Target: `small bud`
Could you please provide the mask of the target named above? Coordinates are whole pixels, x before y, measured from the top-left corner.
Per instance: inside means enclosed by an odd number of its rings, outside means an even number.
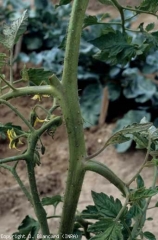
[[[34,126],[36,121],[37,116],[34,110],[33,109],[30,113],[30,122],[32,126]]]
[[[44,155],[45,151],[45,146],[42,145],[41,148],[41,154]]]
[[[37,164],[39,166],[41,164],[40,159],[40,155],[38,151],[36,149],[34,152],[34,168]]]

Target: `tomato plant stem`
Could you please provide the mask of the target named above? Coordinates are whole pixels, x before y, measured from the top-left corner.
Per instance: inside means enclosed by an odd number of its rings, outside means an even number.
[[[44,237],[44,239],[49,240],[50,238],[50,234],[48,225],[46,215],[45,209],[43,207],[40,200],[37,188],[35,174],[34,169],[33,158],[29,156],[28,158],[27,165],[28,176],[29,180],[31,193],[32,197],[32,201],[35,213],[41,228],[42,233]]]
[[[65,233],[66,234],[72,233],[74,224],[75,214],[82,186],[85,173],[82,162],[85,158],[86,154],[86,150],[85,146],[83,126],[83,122],[80,110],[78,95],[77,80],[77,72],[80,41],[83,23],[84,18],[86,9],[88,4],[88,0],[74,0],[68,30],[66,48],[63,73],[62,80],[64,99],[60,103],[66,125],[68,135],[69,145],[69,165],[68,174],[65,193],[64,200],[63,209],[59,231],[61,240]]]

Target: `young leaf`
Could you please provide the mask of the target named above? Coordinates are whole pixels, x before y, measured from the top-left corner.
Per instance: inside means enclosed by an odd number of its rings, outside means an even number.
[[[98,20],[96,16],[92,16],[88,15],[90,16],[86,16],[84,20],[84,23],[83,28],[84,28],[91,25],[98,24]]]
[[[156,237],[150,232],[147,231],[143,233],[144,237],[149,240],[156,240]]]
[[[130,194],[130,199],[131,201],[135,201],[137,200],[146,198],[151,197],[157,194],[158,192],[158,187],[152,188],[147,189],[143,187],[144,188],[141,188],[137,190],[135,190],[131,193]]]
[[[142,175],[138,175],[136,180],[137,184],[137,188],[141,188],[144,187],[144,181],[142,177],[140,176]]]
[[[86,219],[94,219],[98,219],[99,215],[99,213],[96,207],[92,205],[88,205],[87,207],[86,205],[86,209],[82,211],[82,214],[88,215],[87,214],[90,216],[87,218],[87,217],[86,215]],[[84,219],[84,216],[83,217]]]
[[[142,213],[142,209],[140,207],[137,203],[133,203],[133,204],[130,209],[128,213],[129,215],[130,213],[131,218],[135,218],[136,217]]]
[[[55,195],[57,196],[50,197],[46,197],[41,200],[43,201],[41,201],[43,206],[52,205],[55,207],[57,207],[57,205],[61,202],[63,202],[63,198],[59,195]]]
[[[148,32],[154,29],[155,25],[155,23],[150,23],[146,26],[145,30]]]
[[[32,68],[26,69],[25,67],[22,71],[22,76],[23,80],[28,81],[32,84],[35,85],[39,86],[40,85],[43,83],[45,83],[49,84],[49,78],[52,74],[52,72],[50,71],[46,71],[42,68],[34,69],[36,68]]]
[[[140,110],[130,110],[125,114],[123,118],[117,121],[116,128],[115,127],[114,132],[117,132],[114,135],[118,133],[125,134],[125,132],[120,132],[123,130],[121,129],[126,129],[127,126],[127,129],[129,124],[129,127],[133,123],[140,122],[143,117],[146,116],[146,117],[149,122],[150,118],[150,114],[144,111]],[[134,135],[133,137],[134,139],[135,134],[140,132],[142,132],[138,130],[147,131],[150,126],[152,126],[152,123],[147,123],[147,125],[142,125],[145,123],[142,123],[138,124],[138,128],[139,128],[139,126],[144,127],[146,128],[144,129],[138,129],[134,127],[136,126],[134,123],[133,127],[133,131],[128,134],[130,134]],[[124,146],[124,144],[118,144],[117,143],[116,148],[118,152],[123,152],[127,150],[130,146],[132,142],[132,140],[126,143],[128,143],[128,145]],[[137,129],[137,131],[134,130]]]
[[[142,35],[144,38],[145,43],[147,43],[149,47],[154,48],[152,47],[157,47],[158,45],[158,31],[157,31],[150,33],[144,31],[142,34]]]
[[[27,26],[28,13],[27,10],[25,10],[20,18],[12,22],[10,23],[12,24],[4,24],[3,27],[2,32],[0,34],[0,43],[2,43],[6,48],[11,49],[13,48],[14,44],[16,44],[17,43],[19,39],[23,34],[26,30]]]
[[[105,219],[103,219],[93,224],[88,227],[88,232],[95,233],[104,232],[105,230],[106,229],[111,226],[112,223],[113,225],[113,220],[107,219],[109,220]]]
[[[130,138],[125,136],[125,135],[130,134],[140,133],[144,131],[146,131],[151,127],[152,123],[144,123],[136,124],[138,123],[134,123],[125,127],[121,130],[117,132],[107,141],[105,145],[108,146],[108,145],[120,143],[130,140]]]
[[[91,240],[123,240],[122,229],[122,225],[116,222],[111,222],[111,224],[109,224],[109,225],[106,229],[106,231],[91,238]]]
[[[158,201],[155,205],[155,207],[158,207]]]
[[[115,133],[106,143],[106,146],[111,145],[119,144],[124,143],[130,140],[130,137],[126,137],[122,134],[118,132],[119,133]]]
[[[148,145],[148,141],[147,137],[142,135],[139,133],[133,133],[133,140],[134,140],[136,144],[136,148],[139,149],[146,149]]]
[[[141,3],[139,7],[136,7],[136,9],[137,9],[153,13],[155,14],[158,10],[158,1],[157,0],[147,1],[149,0],[145,0],[141,1]]]
[[[149,221],[152,221],[153,219],[154,218],[150,217],[145,220]]]
[[[132,44],[131,41],[131,37],[130,37],[126,34],[121,34],[123,33],[118,30],[114,32],[110,32],[99,37],[95,39],[90,41],[90,43],[99,48],[102,51],[95,55],[95,59],[96,58],[102,61],[106,61],[111,64],[114,65],[118,63],[124,65],[131,60],[131,58],[135,57],[137,53],[138,47],[138,46]]]
[[[83,28],[87,27],[87,26],[103,24],[101,25],[105,27],[104,28],[102,31],[103,34],[105,34],[109,32],[115,32],[115,30],[111,27],[110,27],[108,23],[102,22],[102,19],[104,19],[104,17],[106,18],[106,15],[103,15],[102,18],[98,18],[96,17],[98,16],[94,16],[88,15],[90,16],[86,16],[84,20]],[[109,16],[109,15],[107,16],[108,18]]]
[[[111,218],[115,218],[120,210],[121,210],[122,206],[122,205],[119,199],[114,200],[114,199],[111,195],[109,198],[106,194],[102,193],[97,193],[92,191],[92,197],[96,207],[99,213],[103,216]]]
[[[18,228],[19,231],[15,233],[13,233],[13,240],[19,239],[20,236],[23,235],[25,236],[25,239],[29,236],[30,239],[36,239],[38,233],[40,228],[40,226],[38,222],[32,218],[28,216],[26,216],[19,227]]]

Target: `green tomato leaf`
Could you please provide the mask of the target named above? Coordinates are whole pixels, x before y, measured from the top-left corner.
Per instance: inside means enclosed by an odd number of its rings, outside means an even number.
[[[130,200],[133,201],[134,201],[147,198],[151,197],[157,194],[158,192],[158,187],[151,188],[147,189],[143,187],[136,190],[133,190],[130,194]]]
[[[135,8],[137,9],[145,11],[156,14],[156,13],[158,10],[158,1],[157,0],[147,1],[149,0],[145,0],[141,1],[141,4],[137,7]]]
[[[99,215],[99,213],[96,207],[97,206],[89,205],[85,207],[87,208],[81,212],[83,213],[81,214],[86,214],[87,216],[88,213],[89,217],[87,218],[87,217],[86,215],[86,219],[93,219],[98,219]],[[84,216],[83,217],[84,219]]]
[[[124,143],[130,140],[130,137],[126,137],[122,134],[119,132],[115,134],[106,142],[106,146],[111,145],[119,144]]]
[[[45,83],[49,84],[49,77],[51,77],[52,73],[51,71],[46,71],[42,68],[34,69],[36,68],[31,68],[27,69],[25,67],[22,71],[22,76],[23,80],[28,81],[33,85],[39,86],[40,85],[44,83]]]
[[[147,231],[143,233],[144,237],[149,240],[156,240],[156,237],[150,232]]]
[[[147,149],[148,145],[148,138],[147,137],[142,135],[143,134],[137,133],[133,133],[133,140],[134,140],[136,144],[136,148],[139,149]]]
[[[92,197],[96,207],[100,215],[101,214],[103,216],[111,218],[115,218],[122,207],[122,205],[119,199],[114,200],[114,199],[111,195],[109,198],[106,194],[102,193],[97,193],[92,191]]]
[[[158,207],[158,201],[155,205],[155,207]]]
[[[107,61],[107,63],[114,65],[119,63],[123,65],[127,64],[131,59],[137,55],[138,46],[131,43],[131,37],[130,37],[126,34],[121,34],[123,33],[117,30],[118,31],[113,32],[109,32],[95,39],[90,41],[90,43],[102,50],[95,55],[94,56],[95,58],[102,61]]]
[[[114,221],[110,219],[106,220],[108,219],[103,219],[93,224],[88,227],[88,232],[94,233],[98,233],[106,231],[104,230],[106,229],[111,226],[111,225],[113,222]]]
[[[13,233],[13,240],[19,239],[20,236],[23,235],[26,237],[23,239],[27,239],[28,236],[28,234],[30,239],[36,239],[38,233],[40,228],[40,226],[38,222],[29,216],[26,216],[24,220],[23,220],[21,224],[18,228],[19,231],[15,233]]]
[[[125,128],[124,130],[130,125],[137,122],[140,122],[143,117],[146,116],[146,117],[149,122],[150,118],[150,114],[144,111],[140,110],[131,110],[127,112],[122,119],[118,120],[115,128],[114,131],[115,132],[119,134],[121,133],[124,134],[131,134],[135,136],[137,136],[136,134],[142,131],[147,131],[152,124],[153,123],[145,123],[145,125],[141,123],[135,125],[135,124],[130,127],[130,129],[127,129],[128,133],[124,131],[125,132],[119,132],[124,128]],[[130,146],[132,142],[132,140],[126,143],[128,143],[127,145],[121,144],[117,144],[116,147],[117,151],[120,152],[125,152]],[[128,137],[132,138],[133,137],[128,135]],[[136,139],[133,136],[134,140]],[[137,127],[137,128],[134,127],[138,126]]]
[[[119,144],[129,141],[131,138],[132,140],[132,135],[136,135],[134,134],[139,133],[146,131],[151,127],[152,123],[142,123],[136,124],[138,123],[134,123],[130,125],[128,125],[121,130],[117,132],[111,137],[109,139],[105,144],[105,146],[107,146],[113,144]]]
[[[141,214],[142,214],[142,210],[140,206],[138,206],[140,205],[136,203],[138,202],[134,203],[133,203],[128,213],[129,215],[130,213],[131,218],[134,218]]]
[[[116,222],[111,222],[111,224],[109,224],[109,225],[106,229],[106,231],[91,238],[91,240],[123,240],[122,229],[122,225]],[[105,231],[105,228],[104,229]]]
[[[136,180],[137,184],[137,188],[141,188],[144,187],[144,181],[142,177],[140,176],[142,175],[138,175]]]
[[[151,48],[156,47],[158,46],[158,31],[157,31],[150,33],[143,31],[142,35],[143,35],[145,43],[147,43]]]
[[[2,32],[0,34],[0,43],[2,43],[6,48],[11,49],[13,48],[14,44],[16,44],[21,36],[22,36],[25,31],[26,31],[28,19],[28,14],[27,10],[25,10],[22,15],[21,17],[16,20],[11,22],[11,24],[4,24],[3,27]]]
[[[91,25],[98,24],[98,20],[96,16],[92,16],[88,15],[90,16],[86,16],[84,20],[84,23],[83,28],[84,28]]]
[[[57,205],[61,202],[63,202],[63,198],[59,195],[56,195],[52,197],[46,197],[41,200],[43,201],[41,201],[43,206],[52,205],[55,207],[57,207]]]
[[[150,23],[146,26],[145,30],[148,32],[154,29],[155,25],[155,23]]]

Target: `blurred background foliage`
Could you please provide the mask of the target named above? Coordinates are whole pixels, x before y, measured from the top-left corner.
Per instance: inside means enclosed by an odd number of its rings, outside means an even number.
[[[119,24],[115,26],[107,24],[97,24],[98,20],[103,19],[107,22],[120,22],[120,18],[114,19],[108,14],[104,14],[96,17],[86,16],[81,41],[78,74],[78,85],[81,108],[85,129],[97,124],[101,111],[103,90],[106,86],[108,89],[109,104],[107,113],[106,122],[113,122],[117,121],[115,131],[120,129],[124,126],[135,122],[139,122],[145,115],[148,120],[154,121],[155,126],[158,126],[158,87],[157,83],[158,59],[158,38],[156,32],[154,38],[150,38],[149,32],[154,28],[153,23],[148,25],[144,31],[143,24],[139,26],[140,32],[128,32],[128,37],[127,41],[132,40],[136,46],[140,46],[145,39],[152,43],[152,47],[148,47],[138,54],[130,55],[125,51],[126,58],[123,58],[123,65],[120,61],[120,55],[116,59],[117,54],[110,47],[110,42],[115,41],[113,37],[106,46],[107,50],[110,55],[107,59],[100,54],[98,57],[98,43],[95,39],[103,34],[105,37],[110,39],[111,33],[117,35],[116,41],[123,45],[125,39],[120,35],[121,27]],[[29,1],[15,0],[4,0],[0,7],[0,20],[1,26],[4,21],[9,22],[19,17],[21,13],[24,9],[28,9],[29,14],[28,23],[28,28],[26,33],[22,39],[19,53],[15,58],[15,62],[31,63],[35,65],[41,66],[55,74],[60,78],[62,73],[66,33],[71,7],[72,6],[68,5],[57,7],[48,0],[34,0],[34,6],[30,6]],[[126,11],[124,16],[130,20],[125,22],[128,29],[131,26],[132,22],[137,20],[130,11]],[[125,152],[131,145],[131,141],[116,147],[119,152]],[[93,25],[94,22],[98,25]],[[104,55],[108,54],[104,52]]]

